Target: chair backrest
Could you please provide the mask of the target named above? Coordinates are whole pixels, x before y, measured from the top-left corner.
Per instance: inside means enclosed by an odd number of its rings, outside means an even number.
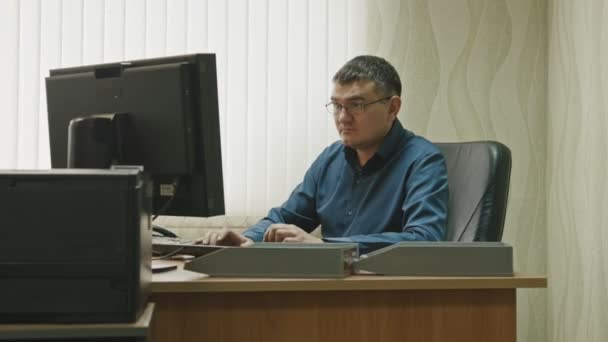
[[[450,241],[501,241],[506,213],[511,167],[511,153],[508,147],[498,142],[492,141],[480,141],[478,142],[448,143],[436,143],[445,158],[447,167],[449,190],[448,221],[448,227],[446,239]]]

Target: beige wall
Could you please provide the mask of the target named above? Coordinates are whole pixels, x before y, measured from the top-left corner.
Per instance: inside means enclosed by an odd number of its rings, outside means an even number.
[[[370,53],[382,55],[394,63],[402,77],[405,91],[405,109],[400,118],[408,128],[435,141],[498,140],[510,147],[513,154],[513,164],[508,214],[503,240],[515,245],[516,270],[542,274],[546,273],[546,226],[545,181],[547,127],[546,121],[547,67],[547,4],[545,0],[412,0],[406,1],[386,0],[370,1],[368,3],[368,47]],[[527,290],[518,292],[518,342],[546,341],[546,290]]]
[[[548,270],[550,286],[548,293],[548,334],[551,341],[608,341],[608,249],[608,211],[606,207],[608,194],[608,184],[606,180],[608,165],[607,112],[608,106],[608,4],[603,1],[585,1],[555,0],[550,2],[549,15],[549,94],[547,183],[548,195]]]

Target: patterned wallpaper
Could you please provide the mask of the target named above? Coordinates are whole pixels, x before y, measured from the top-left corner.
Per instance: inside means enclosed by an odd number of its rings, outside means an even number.
[[[547,68],[547,2],[543,0],[429,0],[379,0],[367,2],[369,32],[367,36],[368,52],[381,55],[393,62],[401,74],[404,85],[404,109],[400,115],[401,119],[408,128],[435,141],[499,140],[510,147],[513,155],[513,162],[508,213],[503,240],[514,245],[517,271],[546,274],[546,210],[545,199]],[[518,295],[518,341],[546,341],[546,290],[519,290]]]
[[[549,3],[549,65],[548,126],[547,193],[548,203],[548,273],[550,286],[548,290],[548,335],[550,341],[608,341],[608,309],[606,305],[608,300],[608,214],[606,207],[608,195],[608,183],[606,177],[608,166],[608,143],[606,139],[608,102],[608,39],[608,4],[604,1],[583,1],[555,0]]]

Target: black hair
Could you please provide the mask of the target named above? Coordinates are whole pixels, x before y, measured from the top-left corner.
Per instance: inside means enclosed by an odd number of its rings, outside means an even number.
[[[346,84],[361,80],[370,80],[374,82],[377,90],[388,96],[393,95],[401,96],[402,87],[400,79],[398,74],[394,67],[387,61],[380,57],[369,55],[362,55],[352,59],[339,69],[332,79],[334,83],[342,84]]]

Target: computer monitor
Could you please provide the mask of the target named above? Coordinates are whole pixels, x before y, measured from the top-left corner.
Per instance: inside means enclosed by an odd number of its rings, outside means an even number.
[[[52,70],[46,80],[48,115],[52,168],[85,167],[103,168],[112,165],[142,165],[154,183],[154,213],[164,215],[195,216],[210,216],[224,214],[224,202],[216,68],[215,54],[196,54],[57,69]]]

